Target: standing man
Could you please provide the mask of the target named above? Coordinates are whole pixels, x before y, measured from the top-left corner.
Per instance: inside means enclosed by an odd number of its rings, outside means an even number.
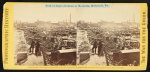
[[[93,45],[92,52],[96,54],[97,44],[97,42],[95,38]]]
[[[38,40],[35,45],[36,45],[35,48],[35,55],[38,56],[40,55],[40,44]]]
[[[102,48],[103,44],[102,46],[102,41],[100,39],[98,47],[98,56],[104,55],[103,54]]]
[[[35,44],[34,40],[32,40],[31,44],[29,50],[30,48],[30,53],[33,53]]]

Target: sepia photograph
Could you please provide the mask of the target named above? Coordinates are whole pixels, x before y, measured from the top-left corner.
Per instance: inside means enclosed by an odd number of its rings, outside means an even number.
[[[77,50],[78,48],[77,55],[77,65],[90,66],[139,66],[140,64],[140,15],[137,13],[141,12],[137,9],[140,7],[133,5],[129,5],[130,7],[129,9],[128,5],[112,5],[114,6],[109,6],[106,8],[85,8],[80,11],[81,10],[79,10],[82,15],[79,15],[83,18],[79,21],[77,21]]]
[[[38,8],[36,8],[36,6],[29,4],[29,6],[21,5],[21,7],[18,7],[18,5],[15,9],[15,19],[16,19],[14,24],[15,40],[15,63],[16,65],[35,66],[57,65],[76,65],[76,49],[77,51],[76,44],[76,28],[75,23],[71,21],[71,16],[70,12],[67,11],[67,8],[61,9],[65,11],[64,12],[58,9],[52,8],[53,9],[42,7],[44,8],[39,8],[42,6],[40,5],[36,5],[40,7]]]
[[[81,5],[73,4],[67,7],[67,4],[62,5],[63,7],[52,4],[37,4],[33,5],[29,3],[30,4],[18,4],[14,6],[14,54],[14,64],[16,65],[31,66],[62,65],[66,65],[97,66],[140,66],[140,14],[139,16],[140,11],[138,5],[116,4],[99,4],[95,5],[85,4]]]

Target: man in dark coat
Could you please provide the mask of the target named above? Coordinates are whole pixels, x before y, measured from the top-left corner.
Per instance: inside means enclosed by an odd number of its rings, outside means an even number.
[[[30,48],[30,53],[33,53],[35,44],[34,40],[32,40],[31,44],[29,50]]]
[[[40,44],[38,40],[35,45],[36,45],[35,48],[35,55],[38,56],[40,55]]]
[[[92,52],[96,54],[97,45],[97,41],[95,39],[94,41],[92,51]]]
[[[99,56],[103,55],[102,46],[102,41],[99,41],[98,50],[98,54]]]

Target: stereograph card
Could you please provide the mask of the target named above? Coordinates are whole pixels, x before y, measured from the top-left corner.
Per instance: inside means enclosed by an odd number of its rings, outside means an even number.
[[[147,4],[143,3],[42,3],[38,3],[30,2],[26,3],[16,2],[8,2],[4,5],[3,16],[3,24],[2,43],[3,65],[4,69],[21,70],[145,70],[147,65],[148,41],[147,18]]]

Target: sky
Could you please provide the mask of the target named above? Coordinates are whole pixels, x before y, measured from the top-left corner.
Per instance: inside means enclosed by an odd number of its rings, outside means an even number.
[[[138,4],[109,4],[108,3],[109,7],[77,7],[71,7],[73,8],[67,7],[46,7],[46,4],[48,3],[43,4],[38,3],[32,4],[30,3],[26,4],[28,3],[24,4],[16,4],[14,7],[14,19],[15,21],[28,22],[34,22],[38,20],[45,21],[50,21],[56,23],[54,22],[63,21],[69,21],[70,19],[70,13],[71,15],[71,20],[72,22],[76,22],[80,20],[82,20],[88,22],[100,22],[101,20],[106,21],[112,22],[111,21],[120,23],[118,22],[128,21],[126,20],[134,21],[138,23],[140,22],[140,8]],[[72,4],[74,5],[78,4],[76,3],[77,4]],[[87,3],[86,3],[87,5],[89,4]],[[94,5],[99,5],[97,4],[96,4]],[[67,2],[66,5],[68,4]],[[48,5],[50,5],[49,3]]]

